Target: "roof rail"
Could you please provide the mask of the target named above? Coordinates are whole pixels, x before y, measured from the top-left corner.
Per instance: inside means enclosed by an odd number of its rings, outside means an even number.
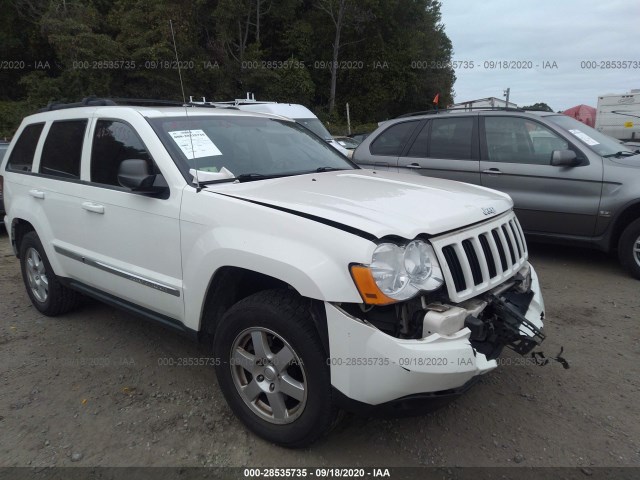
[[[195,102],[185,102],[169,100],[147,99],[119,98],[120,97],[108,98],[100,98],[93,96],[83,98],[80,102],[69,103],[55,102],[51,102],[45,107],[38,110],[38,113],[57,110],[93,106],[175,106],[179,107],[186,106],[194,107],[217,108],[215,105]]]
[[[488,106],[484,107],[457,107],[441,109],[436,110],[436,109],[406,113],[394,118],[401,118],[424,115],[433,115],[441,113],[461,111],[465,111],[469,112],[474,111],[513,111],[524,112],[525,110],[520,108],[504,107],[495,107]]]

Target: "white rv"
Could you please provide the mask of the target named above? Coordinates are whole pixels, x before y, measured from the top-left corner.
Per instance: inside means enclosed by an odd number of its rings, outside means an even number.
[[[631,141],[636,141],[640,140],[640,89],[634,89],[626,94],[606,94],[598,97],[597,111],[595,123],[596,130],[620,140]]]
[[[348,156],[348,151],[335,140],[327,129],[315,114],[302,105],[298,104],[282,103],[266,101],[256,101],[254,95],[248,93],[247,98],[221,102],[207,102],[203,100],[206,103],[222,107],[234,107],[240,110],[278,115],[295,120],[325,140],[343,155]]]

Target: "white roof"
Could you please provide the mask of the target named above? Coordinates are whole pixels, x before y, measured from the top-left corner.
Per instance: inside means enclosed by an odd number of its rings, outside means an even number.
[[[316,116],[307,108],[299,104],[277,103],[261,103],[258,102],[254,103],[238,104],[236,108],[245,111],[268,113],[296,119],[307,118],[315,118]]]
[[[124,106],[94,106],[66,108],[37,113],[29,117],[35,117],[39,120],[45,120],[68,119],[82,117],[86,118],[98,114],[102,116],[107,116],[111,115],[119,117],[123,114],[139,114],[147,118],[187,116],[246,116],[250,117],[263,116],[273,116],[271,115],[265,115],[260,112],[242,111],[232,108],[190,107],[154,107],[122,105]]]

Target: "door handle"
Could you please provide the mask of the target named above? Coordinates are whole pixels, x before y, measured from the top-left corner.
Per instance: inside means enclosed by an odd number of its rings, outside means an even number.
[[[403,166],[406,168],[415,169],[419,169],[422,167],[417,163],[413,163]]]
[[[497,168],[490,168],[482,171],[482,173],[489,174],[499,175],[503,173]]]
[[[29,189],[29,193],[32,197],[40,199],[44,199],[45,197],[45,193],[42,191],[34,189],[30,190]]]
[[[90,202],[83,202],[82,204],[82,208],[90,212],[101,214],[104,214],[104,206],[99,204],[97,204]]]

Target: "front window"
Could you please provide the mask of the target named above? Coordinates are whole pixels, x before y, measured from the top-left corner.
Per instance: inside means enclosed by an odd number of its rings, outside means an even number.
[[[224,168],[236,176],[282,176],[308,173],[325,170],[345,170],[357,168],[327,144],[312,134],[305,128],[295,122],[259,117],[215,117],[193,116],[192,117],[160,118],[150,119],[151,124],[187,179],[191,169],[218,174]]]
[[[545,118],[566,130],[576,139],[582,144],[602,156],[612,156],[617,154],[628,155],[632,155],[635,153],[628,147],[623,145],[619,141],[600,132],[575,119],[565,115],[546,116]]]
[[[150,172],[156,172],[155,166],[146,148],[134,130],[125,123],[113,120],[98,120],[95,130],[91,158],[91,181],[96,183],[119,187],[118,175],[120,164],[126,159],[141,159],[147,162]]]
[[[525,118],[493,116],[489,116],[484,119],[486,136],[487,152],[489,161],[500,162],[545,165],[550,165],[553,150],[569,150],[569,143],[552,131],[539,123]]]

